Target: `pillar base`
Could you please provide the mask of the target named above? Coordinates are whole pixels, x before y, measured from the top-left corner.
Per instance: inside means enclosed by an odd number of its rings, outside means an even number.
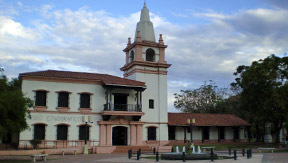
[[[88,144],[84,145],[83,150],[83,154],[89,154],[88,149],[88,145],[86,145]]]

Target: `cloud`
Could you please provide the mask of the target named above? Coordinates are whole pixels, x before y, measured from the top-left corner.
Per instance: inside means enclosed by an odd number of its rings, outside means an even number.
[[[99,73],[105,73],[119,76],[123,74],[119,69],[125,63],[125,55],[122,51],[126,46],[128,37],[134,38],[135,29],[140,16],[139,12],[124,16],[114,15],[103,10],[91,11],[86,6],[75,10],[67,9],[56,9],[51,5],[42,5],[41,9],[24,11],[39,15],[28,25],[16,20],[16,17],[11,17],[0,14],[0,66],[5,68],[5,74],[15,77],[18,73],[50,69],[55,69],[75,71],[83,71]],[[194,16],[206,18],[211,21],[204,24],[192,24],[180,25],[174,24],[167,19],[151,12],[151,19],[154,24],[157,39],[159,33],[163,33],[164,41],[168,46],[166,53],[167,62],[173,64],[168,70],[168,97],[169,111],[175,111],[173,107],[174,95],[182,89],[193,89],[197,88],[206,81],[213,80],[221,87],[227,87],[233,80],[233,73],[238,65],[249,65],[251,61],[263,58],[273,53],[278,54],[287,51],[287,32],[288,27],[286,19],[288,15],[285,9],[256,9],[254,10],[242,10],[230,15],[209,11],[205,13],[193,13]]]

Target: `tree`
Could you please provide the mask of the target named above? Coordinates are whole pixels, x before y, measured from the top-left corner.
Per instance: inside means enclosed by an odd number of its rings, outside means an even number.
[[[207,85],[207,81],[197,89],[191,90],[181,90],[179,94],[176,93],[174,94],[175,98],[174,104],[175,108],[183,112],[196,113],[218,113],[222,111],[217,107],[217,104],[223,100],[227,94],[227,89],[222,88],[218,88],[215,83],[211,79]]]
[[[237,82],[231,83],[231,87],[237,87],[241,89],[240,98],[240,105],[243,116],[243,118],[249,121],[255,128],[258,142],[259,140],[260,142],[261,128],[264,129],[264,125],[267,123],[273,124],[272,137],[273,135],[274,142],[279,142],[279,134],[284,122],[287,121],[288,111],[288,84],[287,80],[288,74],[288,57],[281,58],[274,55],[271,55],[263,60],[255,61],[249,66],[239,66],[234,74],[236,76],[235,81]],[[262,139],[263,137],[263,129],[262,131]]]
[[[31,99],[24,97],[24,96],[21,90],[21,84],[20,80],[15,78],[10,81],[8,81],[7,77],[3,75],[0,75],[0,129],[0,137],[4,137],[4,140],[7,139],[7,135],[15,133],[18,133],[28,128],[28,125],[26,121],[27,114],[29,118],[29,113],[28,108],[33,106],[33,102]],[[5,70],[1,69],[1,73]]]

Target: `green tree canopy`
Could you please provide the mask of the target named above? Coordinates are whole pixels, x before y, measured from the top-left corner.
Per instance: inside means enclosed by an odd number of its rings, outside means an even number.
[[[28,127],[26,120],[27,114],[27,112],[29,116],[29,113],[28,108],[33,106],[33,101],[28,98],[25,98],[21,90],[21,84],[20,80],[15,78],[10,81],[9,82],[5,75],[0,75],[0,137],[4,137],[4,140],[7,134],[12,133],[18,133],[22,131]],[[1,69],[1,73],[5,70]]]
[[[207,82],[206,82],[198,88],[193,90],[181,90],[179,94],[177,93],[174,94],[175,98],[174,104],[175,108],[183,112],[196,113],[217,113],[222,112],[224,111],[218,108],[220,107],[217,107],[217,104],[223,101],[227,95],[227,89],[223,88],[218,88],[218,86],[211,79],[208,84]]]
[[[243,116],[253,125],[254,125],[257,131],[267,123],[273,124],[274,141],[279,142],[279,136],[280,130],[283,126],[283,122],[287,120],[288,112],[288,84],[287,80],[288,74],[288,57],[281,58],[274,55],[271,55],[263,60],[255,61],[249,66],[238,66],[237,71],[233,74],[236,76],[235,81],[237,82],[231,83],[232,87],[241,89],[240,97],[241,109]]]

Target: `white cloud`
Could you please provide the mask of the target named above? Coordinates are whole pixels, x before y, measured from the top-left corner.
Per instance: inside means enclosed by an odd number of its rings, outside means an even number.
[[[135,28],[140,16],[138,12],[125,17],[116,16],[104,11],[91,11],[86,6],[75,10],[66,9],[62,10],[56,10],[50,5],[44,5],[37,11],[42,17],[32,21],[32,25],[28,27],[11,17],[4,16],[0,16],[0,66],[4,66],[8,75],[15,76],[22,72],[50,69],[56,69],[76,71],[83,71],[101,73],[106,73],[114,75],[123,76],[119,69],[124,64],[125,56],[122,50],[126,47],[128,37],[134,38]],[[151,19],[155,26],[156,39],[158,39],[158,33],[163,33],[164,41],[168,46],[166,53],[167,61],[172,64],[168,71],[168,97],[169,111],[173,110],[174,93],[178,92],[182,89],[192,89],[197,88],[206,81],[213,80],[221,86],[227,86],[233,79],[232,73],[234,72],[237,66],[244,64],[249,65],[251,61],[263,58],[273,53],[278,54],[287,51],[287,32],[288,27],[286,19],[288,15],[286,10],[257,9],[253,10],[240,11],[232,15],[226,15],[210,11],[206,13],[193,13],[200,17],[207,17],[212,22],[204,24],[188,24],[184,26],[180,26],[169,21],[168,18],[161,17],[153,13]]]

